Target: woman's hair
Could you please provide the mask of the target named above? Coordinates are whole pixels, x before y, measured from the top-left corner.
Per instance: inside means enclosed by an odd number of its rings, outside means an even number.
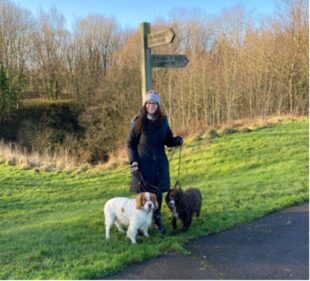
[[[143,131],[144,126],[147,121],[147,112],[145,104],[140,110],[136,123],[136,129],[138,134],[141,134]],[[158,106],[158,110],[154,113],[154,121],[153,121],[156,126],[160,126],[161,125],[164,118],[166,118],[166,117],[160,109]]]

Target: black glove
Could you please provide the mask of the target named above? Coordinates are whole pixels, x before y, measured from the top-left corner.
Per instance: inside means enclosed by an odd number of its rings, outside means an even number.
[[[183,138],[179,136],[178,135],[175,139],[175,141],[176,145],[180,146],[183,145]]]

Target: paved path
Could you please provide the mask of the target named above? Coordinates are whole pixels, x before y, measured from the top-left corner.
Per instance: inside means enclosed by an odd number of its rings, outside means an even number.
[[[156,280],[161,279],[176,280],[181,279],[186,280],[193,279],[197,280],[226,279],[309,279],[309,204],[305,203],[279,212],[268,215],[261,219],[252,223],[238,226],[230,230],[194,240],[187,244],[186,248],[192,252],[192,256],[184,256],[174,252],[127,267],[121,272],[105,279],[135,279],[144,280],[151,279]]]

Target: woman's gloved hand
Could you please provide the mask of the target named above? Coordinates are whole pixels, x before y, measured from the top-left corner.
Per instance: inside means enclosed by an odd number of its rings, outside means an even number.
[[[133,173],[134,173],[138,171],[139,169],[138,162],[134,161],[135,162],[132,162],[130,169],[132,174]]]
[[[176,144],[179,146],[183,145],[183,138],[181,136],[177,136],[175,140]]]

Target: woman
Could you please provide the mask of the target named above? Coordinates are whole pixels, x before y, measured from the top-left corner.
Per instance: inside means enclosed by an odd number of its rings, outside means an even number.
[[[167,119],[160,110],[160,95],[154,90],[149,90],[144,97],[144,105],[140,111],[140,114],[133,119],[128,139],[128,150],[129,162],[131,166],[132,176],[131,186],[130,190],[134,192],[139,192],[148,191],[156,193],[159,207],[154,213],[153,217],[155,227],[158,232],[164,232],[164,228],[162,224],[161,215],[162,193],[168,191],[170,187],[170,182],[169,165],[165,151],[165,145],[170,147],[182,145],[183,141],[182,137],[174,137],[168,123]]]

